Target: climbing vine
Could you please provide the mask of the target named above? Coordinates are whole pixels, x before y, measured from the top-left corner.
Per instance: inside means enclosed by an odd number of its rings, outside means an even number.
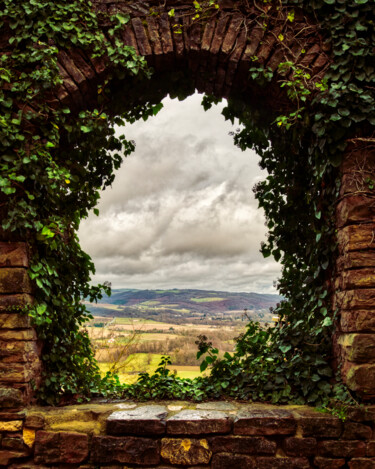
[[[101,378],[88,338],[81,326],[90,316],[82,303],[83,297],[96,302],[104,292],[109,292],[109,285],[91,286],[89,282],[94,269],[91,259],[81,250],[76,233],[80,222],[97,203],[100,190],[110,185],[123,157],[133,150],[134,144],[115,134],[113,125],[158,113],[161,104],[149,102],[111,113],[112,83],[127,76],[133,80],[150,75],[144,59],[122,43],[120,31],[130,18],[120,13],[102,18],[87,1],[26,0],[20,3],[4,0],[0,7],[0,23],[6,42],[0,61],[0,129],[1,173],[0,180],[3,239],[18,237],[29,241],[32,254],[30,277],[34,281],[36,303],[27,309],[44,343],[44,379],[38,393],[43,401],[54,403],[66,395],[119,392],[126,396],[143,398],[174,397],[199,399],[225,397],[319,404],[333,397],[347,398],[342,386],[333,384],[331,341],[335,318],[331,316],[330,291],[335,268],[332,261],[336,252],[334,214],[339,189],[338,166],[348,141],[371,135],[375,127],[374,5],[372,0],[284,0],[280,2],[263,2],[260,20],[265,30],[283,11],[287,22],[293,23],[298,8],[315,18],[329,44],[331,63],[322,80],[314,81],[309,70],[295,65],[295,56],[290,56],[274,71],[263,66],[254,55],[249,77],[261,86],[276,81],[285,91],[290,104],[288,114],[270,116],[269,112],[234,99],[229,100],[223,114],[229,119],[239,118],[244,128],[233,137],[240,148],[254,148],[261,157],[261,166],[268,170],[268,177],[255,188],[256,197],[266,213],[269,236],[262,248],[263,256],[274,256],[284,266],[278,289],[285,298],[275,311],[279,316],[277,327],[264,329],[250,321],[246,331],[237,341],[235,352],[218,359],[218,352],[201,337],[198,355],[204,358],[202,367],[212,366],[210,377],[193,381],[179,379],[169,373],[167,357],[152,377],[144,373],[135,385],[121,387],[114,377]],[[101,61],[108,62],[106,76],[97,78],[98,86],[88,91],[92,97],[90,106],[80,103],[80,90],[75,91],[76,104],[67,101],[57,57],[72,48],[94,67]],[[194,2],[196,22],[218,11],[219,2]],[[205,97],[204,106],[209,107],[216,99]],[[280,34],[276,39],[282,44],[286,39]],[[182,33],[178,24],[174,33]]]

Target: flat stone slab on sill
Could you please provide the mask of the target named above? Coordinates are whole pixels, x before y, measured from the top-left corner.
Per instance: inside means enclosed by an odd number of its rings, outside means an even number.
[[[165,419],[169,415],[166,407],[162,405],[144,405],[131,410],[117,411],[112,413],[107,419],[107,433],[110,435],[160,435],[165,433],[166,425]]]
[[[295,432],[297,425],[295,418],[292,413],[288,410],[280,408],[268,408],[264,406],[260,408],[255,407],[239,411],[234,422],[234,434],[241,435],[285,435],[292,434]]]
[[[232,428],[232,419],[225,413],[220,411],[200,410],[191,410],[187,409],[181,411],[167,420],[167,433],[171,435],[197,435],[202,434],[225,433],[230,432]]]

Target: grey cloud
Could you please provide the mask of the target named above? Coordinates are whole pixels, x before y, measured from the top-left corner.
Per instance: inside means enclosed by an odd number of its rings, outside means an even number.
[[[279,274],[280,267],[270,259],[264,260],[259,252],[260,244],[265,238],[264,218],[251,192],[252,185],[264,177],[257,165],[257,157],[251,152],[242,152],[234,146],[228,133],[231,128],[219,114],[217,109],[205,114],[196,107],[201,97],[194,96],[181,103],[166,99],[166,107],[157,117],[145,122],[139,122],[125,128],[126,136],[137,141],[136,153],[127,158],[118,173],[112,188],[103,192],[99,207],[100,217],[91,216],[83,222],[79,233],[83,247],[94,259],[97,269],[94,281],[111,281],[115,287],[152,288],[164,287],[225,289],[247,291],[273,291],[272,284]],[[178,119],[180,113],[191,118]]]

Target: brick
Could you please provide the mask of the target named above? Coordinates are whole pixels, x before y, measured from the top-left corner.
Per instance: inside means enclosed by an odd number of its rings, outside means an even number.
[[[363,269],[344,271],[337,280],[336,284],[336,288],[340,288],[342,290],[350,290],[360,288],[375,288],[375,271],[373,268],[369,269]]]
[[[223,41],[221,49],[222,54],[226,56],[230,54],[235,46],[236,40],[240,32],[241,25],[243,24],[244,18],[242,15],[233,15],[231,20],[226,34]]]
[[[372,433],[372,429],[370,426],[359,423],[353,422],[344,422],[344,428],[343,433],[341,437],[342,439],[353,440],[358,440],[360,439],[367,440],[371,439]]]
[[[257,468],[262,469],[308,469],[311,467],[308,458],[288,458],[266,457],[256,457]]]
[[[341,334],[338,338],[337,342],[343,349],[345,353],[345,358],[351,362],[362,363],[375,363],[375,334],[359,334],[353,333],[351,334]]]
[[[284,440],[283,444],[283,448],[285,452],[288,456],[312,456],[316,454],[316,450],[317,442],[315,438],[301,438],[289,437]]]
[[[360,250],[375,249],[375,228],[374,224],[361,224],[359,225],[350,225],[345,227],[338,230],[338,234],[337,236],[339,248],[341,254],[352,251]]]
[[[0,328],[11,329],[20,329],[29,328],[31,325],[30,318],[27,314],[15,313],[0,313]]]
[[[0,409],[8,409],[17,408],[23,405],[23,397],[21,391],[17,389],[12,388],[0,387]]]
[[[32,293],[32,286],[30,278],[25,268],[6,268],[2,267],[4,268],[0,268],[0,293],[3,294],[28,293]]]
[[[85,460],[88,455],[88,437],[86,434],[74,432],[60,432],[60,440],[59,444],[60,454],[60,462],[67,464],[77,464]]]
[[[124,41],[125,45],[128,45],[132,47],[136,50],[137,54],[140,55],[137,42],[132,26],[129,24],[124,27],[124,28],[121,33]]]
[[[2,439],[2,447],[5,449],[9,449],[17,451],[17,450],[22,451],[24,448],[24,446],[22,438],[18,437],[7,437]]]
[[[27,247],[26,243],[20,242],[0,242],[0,267],[29,267],[28,258]]]
[[[338,458],[348,457],[348,458],[365,456],[366,452],[366,444],[362,441],[354,441],[329,440],[325,441],[320,441],[318,444],[318,450],[320,455],[329,457]]]
[[[348,224],[358,223],[371,221],[373,222],[375,218],[375,208],[374,201],[373,197],[363,194],[350,196],[345,197],[338,205],[336,210],[336,214],[337,226],[341,227]]]
[[[231,469],[235,468],[248,469],[254,469],[259,466],[256,466],[254,458],[249,456],[243,455],[236,455],[229,453],[220,453],[214,455],[212,460],[211,467],[213,469]]]
[[[60,463],[60,450],[59,446],[60,440],[60,436],[58,432],[54,432],[38,431],[36,434],[34,460],[37,463],[47,464]]]
[[[318,456],[314,459],[314,463],[317,468],[322,469],[338,469],[343,467],[346,463],[345,459],[331,459]]]
[[[138,48],[140,55],[147,57],[151,56],[152,55],[152,51],[146,32],[144,27],[140,18],[134,18],[131,20],[133,27],[133,28],[137,42]]]
[[[166,461],[172,464],[183,465],[189,465],[208,464],[212,455],[207,440],[203,439],[194,439],[186,438],[182,439],[172,438],[163,438],[161,442],[161,457]]]
[[[30,363],[25,364],[13,363],[0,363],[0,383],[27,383],[37,375],[40,370],[40,362]]]
[[[26,454],[28,453],[18,451],[2,450],[0,448],[0,466],[10,467],[9,466],[10,464],[18,459],[23,458],[28,455]]]
[[[365,251],[361,251],[347,252],[343,255],[338,258],[336,264],[339,272],[343,270],[368,267],[375,267],[375,260],[374,251],[370,250]]]
[[[305,410],[298,410],[296,417],[303,437],[330,438],[337,438],[341,435],[342,429],[342,423],[339,418],[321,413],[313,410],[307,409]]]
[[[43,415],[35,414],[30,414],[32,415],[27,415],[25,421],[25,427],[27,427],[33,429],[43,429],[45,425],[45,419]]]
[[[248,410],[240,411],[237,415],[234,424],[234,434],[241,435],[289,435],[294,433],[296,429],[296,422],[291,412],[287,410],[274,408],[270,409],[266,408],[251,408]]]
[[[368,441],[367,444],[366,455],[372,457],[374,457],[375,455],[375,441]]]
[[[36,341],[0,341],[0,360],[4,363],[23,363],[34,362],[39,359],[40,353],[40,347],[38,346]]]
[[[375,302],[375,289],[359,289],[357,290],[348,290],[341,292],[337,292],[334,296],[334,308],[339,308],[345,310],[373,310]]]
[[[155,405],[146,405],[135,409],[124,411],[117,411],[112,413],[107,420],[107,433],[113,435],[125,435],[129,434],[140,435],[160,435],[165,433],[167,412],[165,406]]]
[[[375,365],[362,364],[362,365],[353,364],[353,365],[347,362],[344,372],[344,380],[349,389],[356,392],[360,393],[363,397],[367,396],[371,396],[375,395]]]
[[[107,464],[111,463],[152,465],[160,463],[159,446],[159,442],[152,439],[139,437],[124,437],[102,436],[93,436],[91,446],[91,459],[92,463]]]
[[[343,332],[375,332],[375,316],[373,311],[342,311],[340,317],[340,327]]]
[[[0,315],[7,311],[11,312],[23,307],[31,305],[33,302],[33,297],[28,294],[16,294],[12,295],[0,295]]]
[[[35,341],[37,340],[37,336],[35,331],[32,327],[27,329],[18,329],[6,330],[0,329],[0,341]]]
[[[15,420],[13,421],[6,421],[0,422],[0,432],[16,432],[22,429],[22,426],[23,424],[22,420]]]
[[[354,458],[348,463],[348,467],[351,469],[375,469],[375,459],[371,460],[363,458]]]
[[[227,433],[231,431],[232,426],[232,422],[228,415],[222,412],[218,411],[194,410],[182,410],[182,411],[171,417],[167,420],[167,433],[176,435],[187,434],[196,435],[218,433]]]
[[[262,437],[221,436],[212,438],[211,443],[212,452],[217,453],[222,452],[234,454],[265,454],[274,455],[276,452],[277,446],[275,442]]]

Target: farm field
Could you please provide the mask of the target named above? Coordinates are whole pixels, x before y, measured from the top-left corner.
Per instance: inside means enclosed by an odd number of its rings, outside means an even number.
[[[91,340],[100,369],[103,375],[109,371],[115,371],[121,382],[129,384],[136,381],[139,373],[144,372],[153,373],[157,367],[163,355],[169,355],[173,363],[168,368],[180,378],[195,378],[201,374],[199,369],[200,361],[196,360],[197,345],[198,335],[205,335],[209,341],[219,348],[221,353],[233,351],[234,339],[244,329],[236,326],[197,325],[193,324],[177,325],[169,323],[163,323],[155,321],[126,318],[95,317],[85,328]]]
[[[139,373],[143,372],[154,373],[163,354],[171,357],[172,365],[168,368],[180,377],[193,378],[200,375],[199,365],[201,361],[196,359],[199,337],[204,336],[206,341],[211,342],[222,354],[233,351],[236,337],[243,332],[249,319],[264,323],[272,321],[272,313],[269,308],[275,306],[280,297],[276,295],[249,293],[238,293],[197,290],[152,290],[114,289],[111,297],[104,297],[98,304],[85,303],[94,317],[85,327],[91,340],[100,367],[103,374],[110,370],[115,371],[123,383],[135,382]]]

